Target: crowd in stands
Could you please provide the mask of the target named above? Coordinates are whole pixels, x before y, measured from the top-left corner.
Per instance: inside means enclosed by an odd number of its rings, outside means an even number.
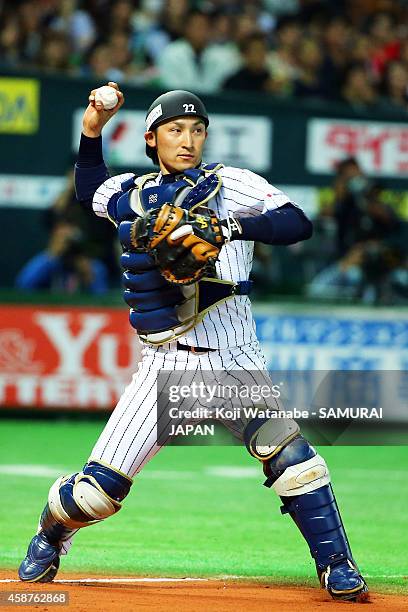
[[[206,94],[227,90],[264,93],[283,99],[292,97],[343,102],[358,110],[376,109],[403,112],[408,110],[408,0],[136,0],[0,0],[0,66],[11,71],[35,70],[46,73],[89,77],[101,82],[112,80],[120,83],[169,89],[183,88]],[[357,160],[350,157],[339,164],[334,182],[332,203],[314,221],[314,237],[307,242],[285,249],[257,244],[253,272],[266,291],[298,292],[300,276],[307,295],[314,300],[321,298],[361,300],[366,303],[391,303],[408,300],[408,224],[387,203],[382,186],[366,178]],[[71,175],[66,189],[51,209],[49,216],[50,239],[44,250],[28,261],[15,281],[20,289],[81,290],[97,294],[103,293],[118,282],[116,243],[112,228],[103,227],[104,235],[99,237],[86,226],[90,222],[74,202],[73,182]],[[287,270],[297,269],[297,286],[291,287],[288,280]]]
[[[311,254],[317,272],[307,285],[307,294],[312,298],[349,299],[371,304],[388,304],[407,301],[408,295],[408,223],[387,200],[387,193],[382,184],[367,177],[357,160],[353,157],[342,160],[338,165],[333,185],[333,198],[330,208],[326,209],[314,221],[315,234],[312,243],[306,246],[306,251],[314,247],[320,251],[321,257],[317,258],[317,251]]]
[[[274,96],[328,99],[342,101],[358,108],[408,109],[408,2],[402,0],[200,0],[0,0],[0,66],[11,70],[34,69],[53,74],[82,75],[102,81],[113,80],[122,84],[191,89],[205,94],[227,89],[269,93]]]

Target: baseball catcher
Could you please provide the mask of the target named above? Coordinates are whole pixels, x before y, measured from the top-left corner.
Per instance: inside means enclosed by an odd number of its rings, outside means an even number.
[[[251,288],[250,274],[255,241],[273,245],[290,245],[309,238],[312,233],[312,224],[301,209],[284,193],[253,172],[215,162],[204,164],[202,157],[209,121],[205,105],[196,95],[186,91],[172,91],[158,97],[147,111],[145,139],[147,156],[159,167],[159,171],[139,176],[130,173],[109,177],[102,155],[102,128],[123,104],[123,96],[113,82],[120,100],[113,110],[98,108],[93,91],[83,121],[83,130],[76,169],[77,198],[100,216],[111,220],[117,228],[122,250],[124,298],[130,309],[129,320],[143,344],[143,358],[82,469],[58,479],[51,487],[38,529],[19,568],[20,580],[50,582],[56,576],[62,555],[66,554],[76,530],[106,519],[119,511],[136,475],[161,447],[158,435],[158,380],[160,371],[198,373],[201,378],[206,371],[227,373],[239,377],[244,373],[259,372],[269,377],[257,336],[248,295]],[[315,563],[321,586],[335,599],[356,601],[366,598],[368,588],[354,560],[331,484],[326,462],[300,433],[298,424],[291,419],[254,418],[241,424],[217,417],[230,429],[261,464],[266,478],[265,485],[274,489],[282,502],[282,512],[290,516],[304,538]]]

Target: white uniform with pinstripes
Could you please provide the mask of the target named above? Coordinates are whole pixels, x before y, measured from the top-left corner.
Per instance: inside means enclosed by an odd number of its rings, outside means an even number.
[[[198,325],[178,340],[183,344],[216,349],[216,351],[200,354],[176,349],[176,342],[168,343],[162,347],[144,346],[140,364],[130,383],[125,390],[92,451],[88,460],[101,460],[133,478],[161,448],[157,443],[157,376],[160,371],[233,371],[266,370],[266,364],[256,336],[249,296],[235,296],[208,313]],[[222,187],[216,197],[211,200],[210,206],[221,219],[230,216],[254,216],[279,207],[289,202],[288,196],[251,171],[225,166],[220,171],[222,178]],[[216,265],[218,277],[224,280],[241,281],[248,280],[252,265],[254,243],[249,241],[233,241],[222,247],[219,259]],[[121,183],[135,175],[126,173],[108,179],[95,193],[93,203],[94,212],[99,216],[107,218],[107,208],[110,198],[121,189]],[[224,422],[234,435],[242,439],[243,423],[228,421]],[[73,535],[62,544],[61,554],[67,554],[72,544]],[[161,173],[155,180],[145,183],[146,188],[160,183]]]
[[[200,354],[177,350],[175,341],[158,348],[145,345],[142,354],[143,358],[131,382],[125,390],[89,458],[103,461],[130,476],[134,476],[159,449],[157,442],[156,380],[159,371],[190,370],[265,370],[265,362],[255,334],[255,326],[248,296],[235,296],[209,312],[198,325],[178,340],[181,344],[218,349],[212,352]],[[230,216],[254,216],[283,205],[290,201],[288,197],[261,177],[247,170],[225,167],[220,170],[222,178],[222,187],[216,197],[211,200],[210,206],[221,219]],[[218,278],[225,280],[240,281],[248,280],[252,264],[254,243],[247,241],[233,241],[223,246],[217,265]],[[123,174],[109,179],[94,193],[93,209],[98,216],[107,217],[107,205],[112,195],[120,190],[120,184],[134,175]],[[156,179],[145,184],[146,187],[159,184],[161,177],[160,173]],[[232,430],[235,425],[226,423]]]

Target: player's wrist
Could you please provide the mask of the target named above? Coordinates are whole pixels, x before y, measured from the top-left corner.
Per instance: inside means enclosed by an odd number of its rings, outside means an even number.
[[[102,132],[102,130],[100,129],[91,129],[87,127],[84,126],[82,130],[82,134],[87,137],[90,138],[97,138],[101,136]]]
[[[231,216],[230,216],[220,221],[225,242],[229,242],[232,240],[242,239],[242,234],[243,232],[242,227],[238,220]]]

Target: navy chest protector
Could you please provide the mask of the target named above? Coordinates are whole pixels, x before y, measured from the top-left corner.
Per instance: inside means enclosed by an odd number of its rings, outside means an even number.
[[[156,173],[144,175],[136,180],[132,177],[121,185],[122,195],[112,197],[108,205],[108,215],[118,228],[119,236],[123,249],[121,264],[123,268],[124,298],[130,309],[130,323],[136,330],[143,341],[153,345],[158,345],[177,339],[200,322],[206,313],[218,304],[235,295],[245,295],[249,293],[251,282],[247,281],[236,283],[215,278],[205,277],[193,285],[179,286],[170,283],[163,278],[156,266],[152,257],[147,252],[136,252],[130,242],[130,227],[133,220],[139,215],[144,215],[149,209],[161,207],[166,201],[190,210],[206,203],[217,195],[223,181],[217,171],[223,166],[219,164],[209,164],[196,169],[185,170],[178,180],[151,187],[143,187],[148,182],[158,177]]]

